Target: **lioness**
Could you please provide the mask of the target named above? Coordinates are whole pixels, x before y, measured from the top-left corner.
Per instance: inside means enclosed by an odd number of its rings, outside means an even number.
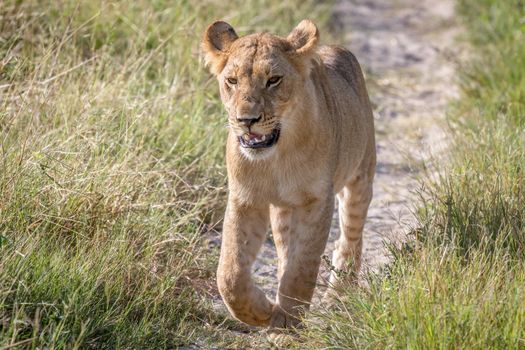
[[[321,258],[328,238],[334,206],[334,193],[338,197],[341,235],[336,244],[332,264],[339,270],[349,269],[349,275],[355,276],[360,267],[363,228],[372,194],[372,185],[376,161],[373,116],[363,76],[356,58],[344,48],[332,46],[318,46],[319,32],[314,23],[304,19],[285,39],[268,33],[260,33],[239,37],[230,24],[220,21],[213,23],[206,29],[202,44],[206,62],[218,79],[221,98],[228,113],[229,129],[226,150],[229,191],[217,277],[220,294],[233,316],[250,325],[283,328],[297,325],[302,314],[308,307],[314,291]],[[278,256],[278,291],[275,304],[251,280],[251,267],[266,236],[270,221]],[[333,273],[331,283],[338,282]]]

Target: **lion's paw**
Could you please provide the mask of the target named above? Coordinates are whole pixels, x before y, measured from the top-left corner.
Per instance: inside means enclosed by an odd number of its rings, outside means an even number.
[[[300,327],[301,321],[297,316],[293,315],[282,308],[278,305],[274,305],[269,325],[270,329],[285,329],[296,328]]]
[[[274,347],[278,349],[285,349],[289,348],[292,343],[296,341],[296,336],[284,329],[271,328],[267,330],[267,334],[266,338],[269,343]]]

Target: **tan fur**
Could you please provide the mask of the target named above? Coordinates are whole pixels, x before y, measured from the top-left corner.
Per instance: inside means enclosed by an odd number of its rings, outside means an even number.
[[[312,21],[304,20],[284,39],[265,32],[239,38],[231,26],[224,22],[216,22],[207,27],[202,44],[207,62],[219,81],[221,97],[228,114],[230,128],[226,150],[229,187],[229,196],[224,222],[221,252],[217,276],[219,291],[230,312],[238,319],[251,325],[283,328],[297,325],[301,314],[307,309],[315,287],[321,257],[328,237],[334,205],[334,194],[338,197],[341,231],[333,257],[333,265],[340,270],[350,269],[354,277],[360,268],[363,228],[372,194],[372,184],[375,166],[375,149],[373,117],[362,73],[355,57],[346,49],[333,46],[317,46],[319,33]],[[270,301],[251,279],[251,267],[266,236],[270,221],[279,259],[278,268],[279,287],[275,303]],[[280,127],[280,136],[276,144],[269,148],[255,149],[241,147],[238,137],[248,132],[248,127],[239,122],[236,118],[260,118],[249,131],[265,135]],[[278,85],[269,87],[267,81],[271,76],[283,76]],[[335,283],[337,279],[333,275],[331,281]]]

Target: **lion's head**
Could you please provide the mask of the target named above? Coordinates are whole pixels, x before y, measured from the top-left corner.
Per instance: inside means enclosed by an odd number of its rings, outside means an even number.
[[[297,123],[293,111],[305,86],[305,81],[308,77],[319,35],[317,27],[310,20],[303,20],[285,39],[268,33],[261,33],[244,36],[239,38],[234,29],[227,23],[219,21],[210,25],[205,32],[202,45],[205,55],[206,62],[219,81],[221,98],[227,110],[229,123],[243,153],[251,159],[258,159],[268,157],[276,147],[281,139],[287,135],[289,126]]]

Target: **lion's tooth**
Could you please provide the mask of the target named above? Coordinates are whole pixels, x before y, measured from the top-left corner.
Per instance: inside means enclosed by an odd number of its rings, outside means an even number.
[[[266,135],[264,135],[261,137],[261,141],[265,141],[266,139]]]

